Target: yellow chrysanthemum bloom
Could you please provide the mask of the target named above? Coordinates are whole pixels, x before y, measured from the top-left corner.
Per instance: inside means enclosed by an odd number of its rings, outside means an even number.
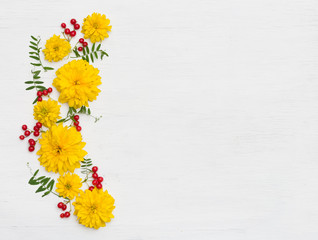
[[[37,103],[34,107],[34,119],[38,121],[44,125],[44,126],[49,128],[54,124],[55,124],[57,120],[61,118],[59,115],[60,115],[60,105],[58,105],[58,102],[50,99],[46,101],[37,102]]]
[[[57,125],[53,125],[49,130],[42,134],[42,138],[38,140],[41,146],[41,147],[37,154],[40,155],[39,160],[41,165],[44,166],[47,171],[58,172],[62,175],[68,171],[73,172],[75,169],[80,167],[80,161],[82,161],[84,157],[88,153],[82,148],[87,144],[84,142],[82,142],[82,137],[80,133],[73,127],[65,127],[61,124]]]
[[[82,179],[76,174],[72,174],[68,173],[62,176],[61,176],[57,179],[58,183],[56,185],[56,192],[60,194],[59,195],[65,198],[73,199],[74,197],[78,195],[82,186]]]
[[[71,46],[69,42],[66,40],[59,37],[61,36],[56,36],[54,33],[53,37],[52,37],[46,41],[45,48],[43,51],[46,60],[51,62],[54,61],[56,62],[61,60],[69,54],[71,50]]]
[[[77,196],[75,201],[73,204],[75,208],[74,216],[76,214],[79,223],[87,227],[98,229],[100,227],[105,227],[106,225],[105,223],[111,221],[111,218],[114,218],[112,212],[115,207],[114,204],[114,199],[107,191],[99,190],[95,188],[91,192],[90,190],[80,191],[80,195]]]
[[[90,38],[91,42],[93,43],[98,42],[104,40],[104,38],[108,38],[109,36],[107,32],[111,32],[112,26],[108,25],[110,24],[110,20],[106,18],[106,14],[101,15],[100,13],[94,13],[91,15],[87,16],[84,20],[82,27],[82,31],[80,31],[84,34],[84,38]]]
[[[74,60],[66,64],[56,71],[56,77],[53,81],[53,85],[60,93],[59,102],[64,103],[68,103],[70,107],[78,108],[84,105],[88,108],[88,101],[96,100],[97,95],[100,91],[97,86],[101,84],[101,78],[98,74],[99,70],[91,65],[86,61],[81,59],[82,60]]]

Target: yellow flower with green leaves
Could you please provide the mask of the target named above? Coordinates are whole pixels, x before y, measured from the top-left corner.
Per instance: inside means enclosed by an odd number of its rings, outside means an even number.
[[[115,199],[105,190],[95,188],[91,191],[86,189],[85,192],[81,190],[79,195],[77,196],[75,201],[73,204],[75,208],[74,216],[76,214],[79,223],[87,227],[97,229],[101,227],[105,227],[106,225],[105,223],[111,221],[111,218],[114,218],[112,212],[115,207],[114,205]]]
[[[88,38],[90,39],[92,43],[98,42],[104,40],[104,38],[108,38],[109,37],[108,32],[110,32],[112,28],[113,27],[108,24],[110,24],[110,20],[106,18],[106,16],[104,13],[103,15],[99,13],[94,13],[91,15],[87,16],[84,20],[82,27],[82,31],[80,31],[84,34],[84,38]]]
[[[61,118],[60,113],[60,105],[58,105],[58,102],[50,99],[48,99],[37,103],[34,107],[34,119],[38,121],[44,125],[44,126],[49,128],[54,124],[55,124],[57,120]]]
[[[57,62],[61,60],[68,55],[71,51],[71,46],[69,42],[66,40],[59,37],[61,36],[56,36],[54,33],[53,37],[52,37],[46,41],[45,48],[43,51],[46,60],[51,62],[53,61]]]
[[[82,179],[76,174],[74,174],[68,173],[64,175],[59,177],[57,180],[58,181],[56,185],[56,192],[60,194],[59,195],[65,198],[73,199],[74,197],[78,195],[82,186]]]

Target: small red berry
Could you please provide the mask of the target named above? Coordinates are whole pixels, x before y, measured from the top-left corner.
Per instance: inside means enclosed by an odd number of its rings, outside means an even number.
[[[92,171],[95,172],[99,171],[98,170],[98,168],[99,167],[96,166],[92,167]]]
[[[76,31],[71,31],[70,34],[71,37],[74,37],[76,35]]]
[[[70,217],[70,212],[65,212],[64,217],[65,215],[65,219],[66,218]]]
[[[30,140],[28,141],[31,146],[33,146],[37,143],[32,139],[28,139]]]
[[[47,90],[43,90],[43,94],[44,96],[48,95],[48,91]]]
[[[27,130],[27,125],[22,125],[22,130]]]
[[[92,186],[90,186],[89,189],[91,191],[93,191],[94,187]]]
[[[64,34],[70,34],[70,32],[71,32],[69,28],[66,28],[64,32],[66,33]]]
[[[39,131],[39,128],[36,126],[34,126],[33,130],[34,128],[34,131]]]
[[[37,94],[38,97],[41,97],[43,93],[41,92],[43,91],[38,91]]]
[[[28,150],[31,152],[33,152],[35,148],[33,147],[35,146],[29,146]]]
[[[74,27],[74,29],[78,30],[80,27],[80,25],[79,24],[75,24]]]
[[[97,179],[99,183],[103,182],[103,177],[98,177],[98,179]]]
[[[84,49],[82,47],[78,47],[78,51],[82,51]]]
[[[37,131],[36,131],[33,133],[35,137],[37,137],[41,134]]]
[[[74,120],[78,121],[79,119],[79,115],[75,115],[74,118]]]
[[[76,24],[77,21],[75,19],[71,19],[70,22],[72,25]]]
[[[57,206],[59,207],[57,208],[62,208],[64,204],[61,202],[59,202]]]
[[[74,123],[75,126],[79,126],[79,121],[77,121],[75,122]]]
[[[99,183],[95,186],[99,189],[103,188],[102,187],[102,184],[100,183]]]
[[[68,207],[64,204],[63,203],[62,209],[64,212],[67,208]]]
[[[28,130],[24,132],[24,134],[25,136],[29,136],[30,134],[30,130],[29,132]]]
[[[81,131],[82,128],[80,126],[76,126],[76,130],[79,131]]]
[[[22,135],[21,135],[18,137],[22,140],[24,140],[25,137]]]
[[[50,87],[47,89],[48,93],[50,93],[54,90]]]
[[[84,43],[85,40],[82,38],[80,38],[79,41],[80,43]]]
[[[96,179],[98,178],[98,175],[95,171],[92,175],[93,178]]]
[[[41,102],[42,101],[42,97],[38,97],[38,101]]]
[[[83,42],[83,47],[85,47],[89,44],[87,42]]]
[[[65,217],[64,213],[61,213],[60,216],[60,218],[64,218]]]
[[[36,125],[39,129],[43,126],[42,125],[40,122],[37,122]]]
[[[66,24],[64,23],[62,23],[61,26],[62,28],[66,28]]]
[[[92,183],[94,186],[98,185],[99,184],[97,180],[93,180]]]

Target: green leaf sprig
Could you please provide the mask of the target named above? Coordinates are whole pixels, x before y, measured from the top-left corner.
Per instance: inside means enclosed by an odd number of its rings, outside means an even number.
[[[30,64],[37,67],[42,67],[44,71],[50,70],[54,70],[55,69],[51,67],[47,67],[43,66],[40,56],[40,53],[41,47],[39,47],[40,41],[41,41],[40,37],[36,38],[33,36],[31,36],[31,39],[29,47],[32,49],[30,53],[29,51],[29,57],[34,60],[36,60],[36,62],[31,62]]]
[[[46,191],[42,196],[42,197],[46,196],[51,193],[53,193],[56,195],[52,190],[54,185],[55,180],[45,176],[37,177],[35,176],[38,174],[39,170],[39,168],[33,175],[30,179],[28,183],[31,185],[40,185],[38,189],[37,188],[36,193]]]
[[[87,61],[88,62],[93,62],[100,57],[101,61],[102,60],[104,56],[109,56],[106,51],[99,49],[101,48],[101,44],[98,44],[98,45],[95,50],[95,42],[92,46],[92,47],[90,50],[88,46],[84,47],[83,46],[82,56],[79,51],[77,47],[74,49],[73,50],[75,57],[70,57],[73,58],[82,58],[82,59]]]

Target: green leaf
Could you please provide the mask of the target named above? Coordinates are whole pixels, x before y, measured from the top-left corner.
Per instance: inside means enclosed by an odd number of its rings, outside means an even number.
[[[31,37],[34,41],[38,41],[38,39],[31,35]]]
[[[36,81],[33,83],[39,84],[43,84],[45,82],[40,81]]]
[[[35,88],[35,86],[31,86],[27,88],[26,89],[26,90],[30,90],[34,88]]]
[[[54,182],[54,179],[50,179],[52,180],[48,183],[47,188],[51,191],[52,191],[54,184],[55,180]]]
[[[34,104],[38,101],[38,97],[36,97],[32,104]]]
[[[95,44],[95,42],[92,47],[92,50],[90,51],[94,52]]]
[[[45,177],[47,178],[44,178],[41,182],[43,186],[51,179],[49,177]]]
[[[42,176],[38,178],[37,181],[39,181],[45,178],[45,176]]]
[[[37,76],[33,76],[33,79],[40,79],[42,77]]]
[[[97,47],[96,51],[98,51],[100,49],[101,45],[100,43]]]
[[[41,192],[46,190],[46,188],[41,185],[36,191],[36,193]]]
[[[48,191],[46,192],[41,196],[44,197],[51,193],[51,191]]]
[[[31,41],[30,42],[30,43],[36,46],[37,46],[37,44]]]
[[[29,181],[28,183],[31,185],[38,185],[39,184],[35,179],[34,181],[33,176]]]
[[[84,46],[83,51],[83,55],[86,55],[86,51]]]
[[[30,45],[29,45],[30,48],[37,51],[39,50],[35,47]]]
[[[65,119],[61,119],[56,122],[56,123],[60,123],[65,121]]]
[[[76,49],[74,49],[73,52],[75,53],[76,57],[80,57],[80,55]]]
[[[33,84],[33,81],[26,81],[25,84]]]
[[[88,108],[88,109],[88,113],[90,116],[91,112],[90,108]]]
[[[93,54],[92,53],[90,54],[91,60],[94,64]]]
[[[94,54],[96,58],[97,59],[98,59],[98,55],[97,52],[94,52]]]
[[[88,55],[90,52],[88,46],[85,47],[85,48],[87,52]]]
[[[50,67],[44,67],[45,70],[54,70],[54,68]]]
[[[29,52],[29,54],[34,54],[39,55],[37,52]]]
[[[39,70],[31,72],[35,75],[38,75],[41,71],[42,70]]]
[[[37,63],[30,63],[31,65],[36,66],[41,66],[41,64]]]
[[[39,57],[33,56],[29,56],[29,57],[39,61],[40,60]]]

